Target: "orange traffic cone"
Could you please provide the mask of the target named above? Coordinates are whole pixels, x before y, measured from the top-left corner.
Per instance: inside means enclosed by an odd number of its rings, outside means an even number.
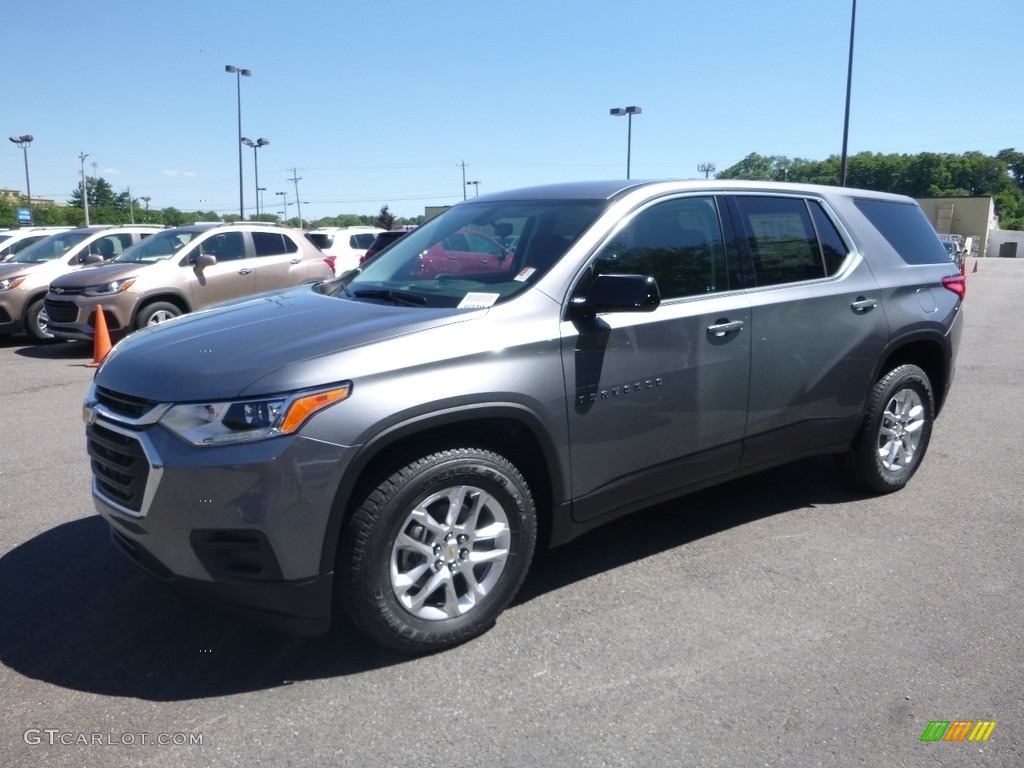
[[[96,316],[94,334],[94,359],[85,367],[98,367],[105,357],[109,352],[111,348],[111,342],[105,319],[105,315],[101,304],[96,308]]]
[[[973,268],[972,273],[976,273],[979,271],[979,267],[978,260],[976,260]]]

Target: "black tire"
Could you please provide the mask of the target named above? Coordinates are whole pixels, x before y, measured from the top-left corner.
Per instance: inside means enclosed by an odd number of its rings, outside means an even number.
[[[158,324],[177,317],[183,314],[180,308],[173,304],[168,302],[155,302],[144,307],[137,315],[135,325],[138,330]]]
[[[511,462],[499,455],[481,449],[461,448],[428,455],[395,472],[365,497],[347,526],[336,570],[340,603],[355,624],[376,641],[404,653],[428,653],[455,646],[487,631],[519,590],[533,556],[537,527],[533,498],[523,477]]]
[[[32,340],[38,343],[54,339],[54,337],[47,329],[47,319],[44,308],[44,300],[41,298],[32,302],[28,307],[25,314],[25,330]]]
[[[889,493],[903,488],[919,467],[929,444],[935,410],[933,391],[927,374],[916,365],[904,364],[888,372],[873,387],[868,400],[863,424],[851,450],[841,457],[841,464],[853,481],[863,488],[876,493]]]

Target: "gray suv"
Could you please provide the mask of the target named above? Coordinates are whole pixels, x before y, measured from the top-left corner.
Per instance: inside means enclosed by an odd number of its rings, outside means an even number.
[[[473,198],[416,229],[364,267],[337,280],[250,299],[142,331],[116,346],[98,371],[84,408],[96,509],[110,523],[114,543],[149,572],[204,599],[301,633],[323,632],[338,607],[375,640],[405,652],[432,652],[485,632],[518,592],[537,545],[556,546],[619,516],[692,491],[805,456],[833,453],[858,485],[878,494],[903,488],[919,467],[953,377],[965,284],[918,205],[906,197],[829,187],[747,183],[619,181],[539,187]],[[498,256],[481,250],[479,272],[468,271],[473,245],[503,238],[515,244]]]

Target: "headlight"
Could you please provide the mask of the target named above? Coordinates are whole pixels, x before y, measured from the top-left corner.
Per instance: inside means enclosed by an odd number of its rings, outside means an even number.
[[[313,414],[348,397],[351,391],[351,384],[347,383],[331,389],[310,393],[300,393],[258,399],[198,404],[175,405],[160,419],[160,423],[173,434],[191,445],[203,447],[255,441],[295,432]]]
[[[125,279],[127,280],[114,281],[104,284],[86,287],[83,291],[83,295],[92,297],[116,294],[124,291],[131,287],[135,280],[133,279]]]
[[[6,291],[15,288],[23,282],[25,278],[24,276],[17,277],[0,280],[0,291]]]

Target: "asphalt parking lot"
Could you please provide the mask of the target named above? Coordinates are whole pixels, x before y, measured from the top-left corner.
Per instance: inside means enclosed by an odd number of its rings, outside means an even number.
[[[0,762],[5,766],[491,766],[1019,766],[1024,764],[1024,538],[1021,531],[1024,437],[1024,260],[981,260],[978,272],[969,274],[966,319],[954,391],[937,424],[924,466],[902,493],[871,498],[850,490],[827,458],[800,462],[636,514],[542,556],[515,603],[483,638],[445,653],[410,661],[373,646],[342,624],[323,638],[296,638],[241,624],[177,600],[112,549],[103,523],[92,511],[80,405],[90,378],[91,348],[83,344],[29,346],[23,336],[0,339],[0,386],[4,403],[0,451]],[[996,721],[987,742],[921,742],[930,721]]]

